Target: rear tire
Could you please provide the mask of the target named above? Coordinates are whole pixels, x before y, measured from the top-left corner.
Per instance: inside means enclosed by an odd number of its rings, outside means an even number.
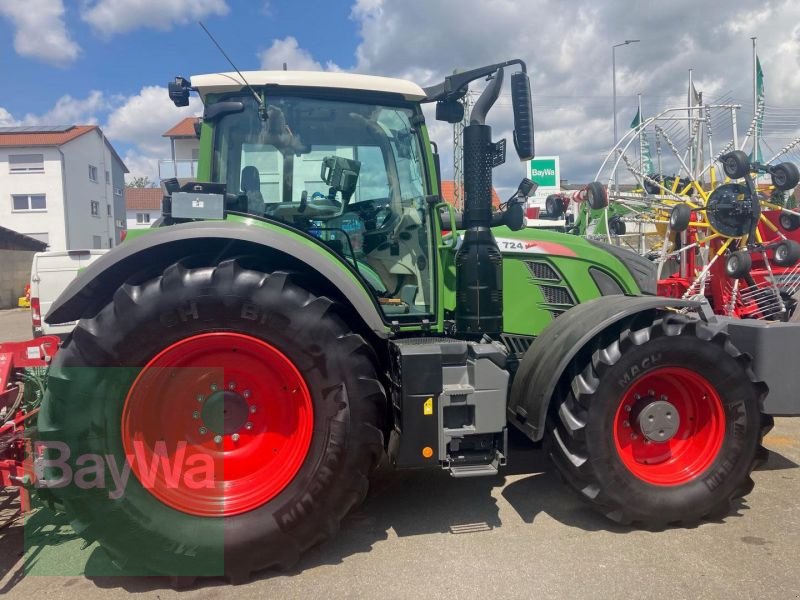
[[[793,240],[783,240],[773,246],[773,255],[775,264],[782,267],[789,267],[795,265],[800,259],[800,243]]]
[[[285,396],[304,390],[261,389],[262,403],[257,401],[259,382],[276,381],[274,371],[295,369],[306,389],[314,423],[305,446],[290,447],[301,462],[269,491],[253,497],[247,494],[248,477],[254,490],[269,476],[255,467],[270,459],[276,472],[284,467],[261,447],[248,463],[233,453],[228,422],[205,423],[207,406],[192,395],[200,417],[184,413],[180,391],[151,404],[154,430],[169,432],[187,422],[187,452],[205,448],[227,467],[213,476],[227,485],[234,476],[227,468],[243,466],[238,497],[223,486],[218,497],[195,503],[190,494],[177,497],[192,507],[183,511],[168,485],[160,496],[133,468],[121,498],[109,498],[109,489],[81,489],[74,483],[51,491],[63,502],[76,532],[88,541],[97,540],[115,561],[169,576],[225,575],[232,583],[246,581],[252,572],[269,567],[290,568],[306,550],[334,535],[344,515],[366,496],[368,475],[382,456],[385,394],[377,375],[373,350],[336,315],[337,304],[293,284],[287,272],[264,273],[243,268],[234,259],[216,266],[188,269],[175,263],[160,276],[140,285],[122,285],[110,303],[93,318],[82,320],[54,360],[39,423],[42,440],[66,442],[71,450],[70,466],[76,471],[75,457],[88,454],[115,457],[120,470],[125,464],[126,431],[147,441],[147,422],[130,418],[132,392],[154,358],[194,342],[196,351],[202,353],[206,338],[228,340],[219,352],[239,352],[224,372],[214,360],[200,358],[192,369],[173,369],[189,388],[215,368],[213,377],[242,390],[246,382],[254,392],[242,395],[256,412],[244,405],[243,418],[258,431],[258,416],[271,410],[280,414],[265,417],[264,436],[279,427],[278,437],[291,438],[296,432]],[[248,381],[228,381],[238,360],[244,361],[249,348],[271,348],[288,362],[243,370],[236,376]],[[173,405],[182,407],[176,418],[164,418]],[[107,483],[113,480],[106,461],[104,476]],[[228,351],[230,340],[243,342]],[[216,432],[225,441],[213,445]],[[270,442],[277,453],[282,448],[278,442]],[[160,365],[149,369],[158,377]],[[197,434],[201,426],[209,432]]]
[[[588,184],[586,191],[586,202],[592,210],[598,210],[606,208],[609,204],[606,188],[599,182],[595,181]]]
[[[691,219],[691,207],[686,204],[676,204],[672,209],[670,213],[669,222],[670,229],[674,232],[682,232],[688,229]]]
[[[561,217],[564,211],[564,207],[561,196],[554,194],[547,196],[545,203],[545,209],[549,217],[556,219]]]
[[[547,430],[551,438],[551,456],[564,478],[586,500],[611,519],[622,524],[639,523],[656,528],[678,523],[693,524],[701,518],[728,514],[732,500],[745,495],[754,487],[749,474],[765,452],[760,443],[773,421],[760,413],[766,386],[753,382],[748,359],[736,351],[723,334],[714,334],[701,323],[669,315],[640,330],[624,330],[617,341],[597,350],[572,381],[570,392],[551,408]],[[669,405],[678,410],[680,425],[671,439],[659,442],[645,436],[641,420]],[[714,398],[707,401],[695,392],[704,389]]]
[[[800,214],[792,213],[781,212],[779,219],[779,223],[782,228],[786,231],[791,232],[797,230],[800,226]]]
[[[725,263],[725,271],[727,276],[732,279],[740,279],[746,277],[750,272],[752,268],[752,258],[749,251],[745,249],[732,252],[726,256]]]
[[[785,162],[777,165],[770,170],[772,183],[778,190],[785,191],[791,190],[800,183],[800,171],[794,163]]]
[[[730,178],[735,180],[746,176],[750,171],[750,160],[748,156],[745,152],[738,150],[729,153],[721,157],[725,174]]]

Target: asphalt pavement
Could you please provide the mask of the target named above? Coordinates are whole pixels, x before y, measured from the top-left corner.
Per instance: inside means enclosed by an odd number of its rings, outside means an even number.
[[[5,310],[0,310],[0,342],[7,341],[18,341],[30,339],[32,335],[32,323],[30,315],[30,309],[9,309]]]
[[[173,592],[166,578],[121,575],[96,545],[84,546],[62,518],[39,512],[28,518],[26,537],[20,520],[8,521],[13,508],[10,498],[0,502],[0,593],[12,598],[82,599],[127,597],[131,594],[162,598],[262,597],[267,598],[409,598],[416,597],[529,598],[800,598],[800,509],[800,419],[783,418],[765,441],[771,452],[768,462],[752,475],[757,487],[724,521],[704,523],[694,528],[652,532],[617,526],[591,511],[558,479],[543,452],[514,435],[509,469],[498,477],[455,480],[440,471],[382,472],[374,479],[367,501],[346,518],[336,538],[312,550],[288,573],[260,573],[248,584],[232,587],[219,578],[202,581],[189,591]],[[15,318],[0,312],[0,333],[30,327],[12,324]]]

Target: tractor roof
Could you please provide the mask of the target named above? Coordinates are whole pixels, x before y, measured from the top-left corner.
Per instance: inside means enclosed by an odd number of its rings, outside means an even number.
[[[249,85],[256,87],[267,85],[330,88],[399,94],[409,100],[423,100],[426,96],[424,90],[418,85],[407,80],[368,75],[334,72],[304,71],[246,71],[242,73]],[[203,99],[208,93],[220,93],[241,90],[244,86],[243,78],[234,72],[191,76],[191,85],[198,90]]]

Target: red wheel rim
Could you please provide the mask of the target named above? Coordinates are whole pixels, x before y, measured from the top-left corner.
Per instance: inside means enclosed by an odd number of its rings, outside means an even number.
[[[231,516],[255,509],[275,497],[292,481],[304,462],[311,442],[313,426],[313,406],[306,383],[294,364],[281,352],[266,342],[243,334],[220,332],[196,335],[172,344],[157,355],[143,368],[130,389],[122,412],[121,431],[124,450],[132,471],[145,488],[163,503],[179,511],[200,516]]]
[[[633,381],[618,407],[614,423],[614,441],[619,456],[626,468],[641,480],[654,485],[671,486],[680,485],[693,480],[705,471],[719,454],[724,440],[726,423],[725,412],[719,394],[707,379],[694,371],[679,367],[664,367],[641,376]],[[640,418],[656,400],[672,405],[679,419],[677,429],[668,441],[654,441],[644,434]]]

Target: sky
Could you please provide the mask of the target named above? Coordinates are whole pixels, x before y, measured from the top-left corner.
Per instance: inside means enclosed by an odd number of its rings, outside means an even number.
[[[183,110],[174,107],[166,94],[166,83],[175,76],[231,70],[196,22],[202,20],[242,70],[289,67],[304,70],[342,70],[412,79],[422,85],[434,84],[451,72],[518,57],[526,61],[533,79],[537,154],[561,156],[561,177],[574,182],[591,180],[613,143],[611,47],[629,38],[642,42],[616,49],[618,125],[623,133],[633,118],[640,93],[645,115],[685,103],[689,68],[706,101],[721,100],[740,103],[744,129],[753,114],[751,36],[758,37],[758,52],[765,76],[768,142],[777,148],[800,133],[800,3],[790,0],[713,0],[702,4],[692,0],[650,1],[583,0],[225,0],[0,0],[0,125],[99,123],[133,174],[156,178],[158,159],[169,158],[168,143],[160,135],[184,116],[201,114],[199,99]],[[429,110],[428,127],[441,148],[444,177],[452,174],[452,127],[434,120]],[[511,135],[511,109],[505,93],[489,116],[495,139]],[[527,173],[510,151],[507,163],[495,171],[496,185],[504,191]]]

